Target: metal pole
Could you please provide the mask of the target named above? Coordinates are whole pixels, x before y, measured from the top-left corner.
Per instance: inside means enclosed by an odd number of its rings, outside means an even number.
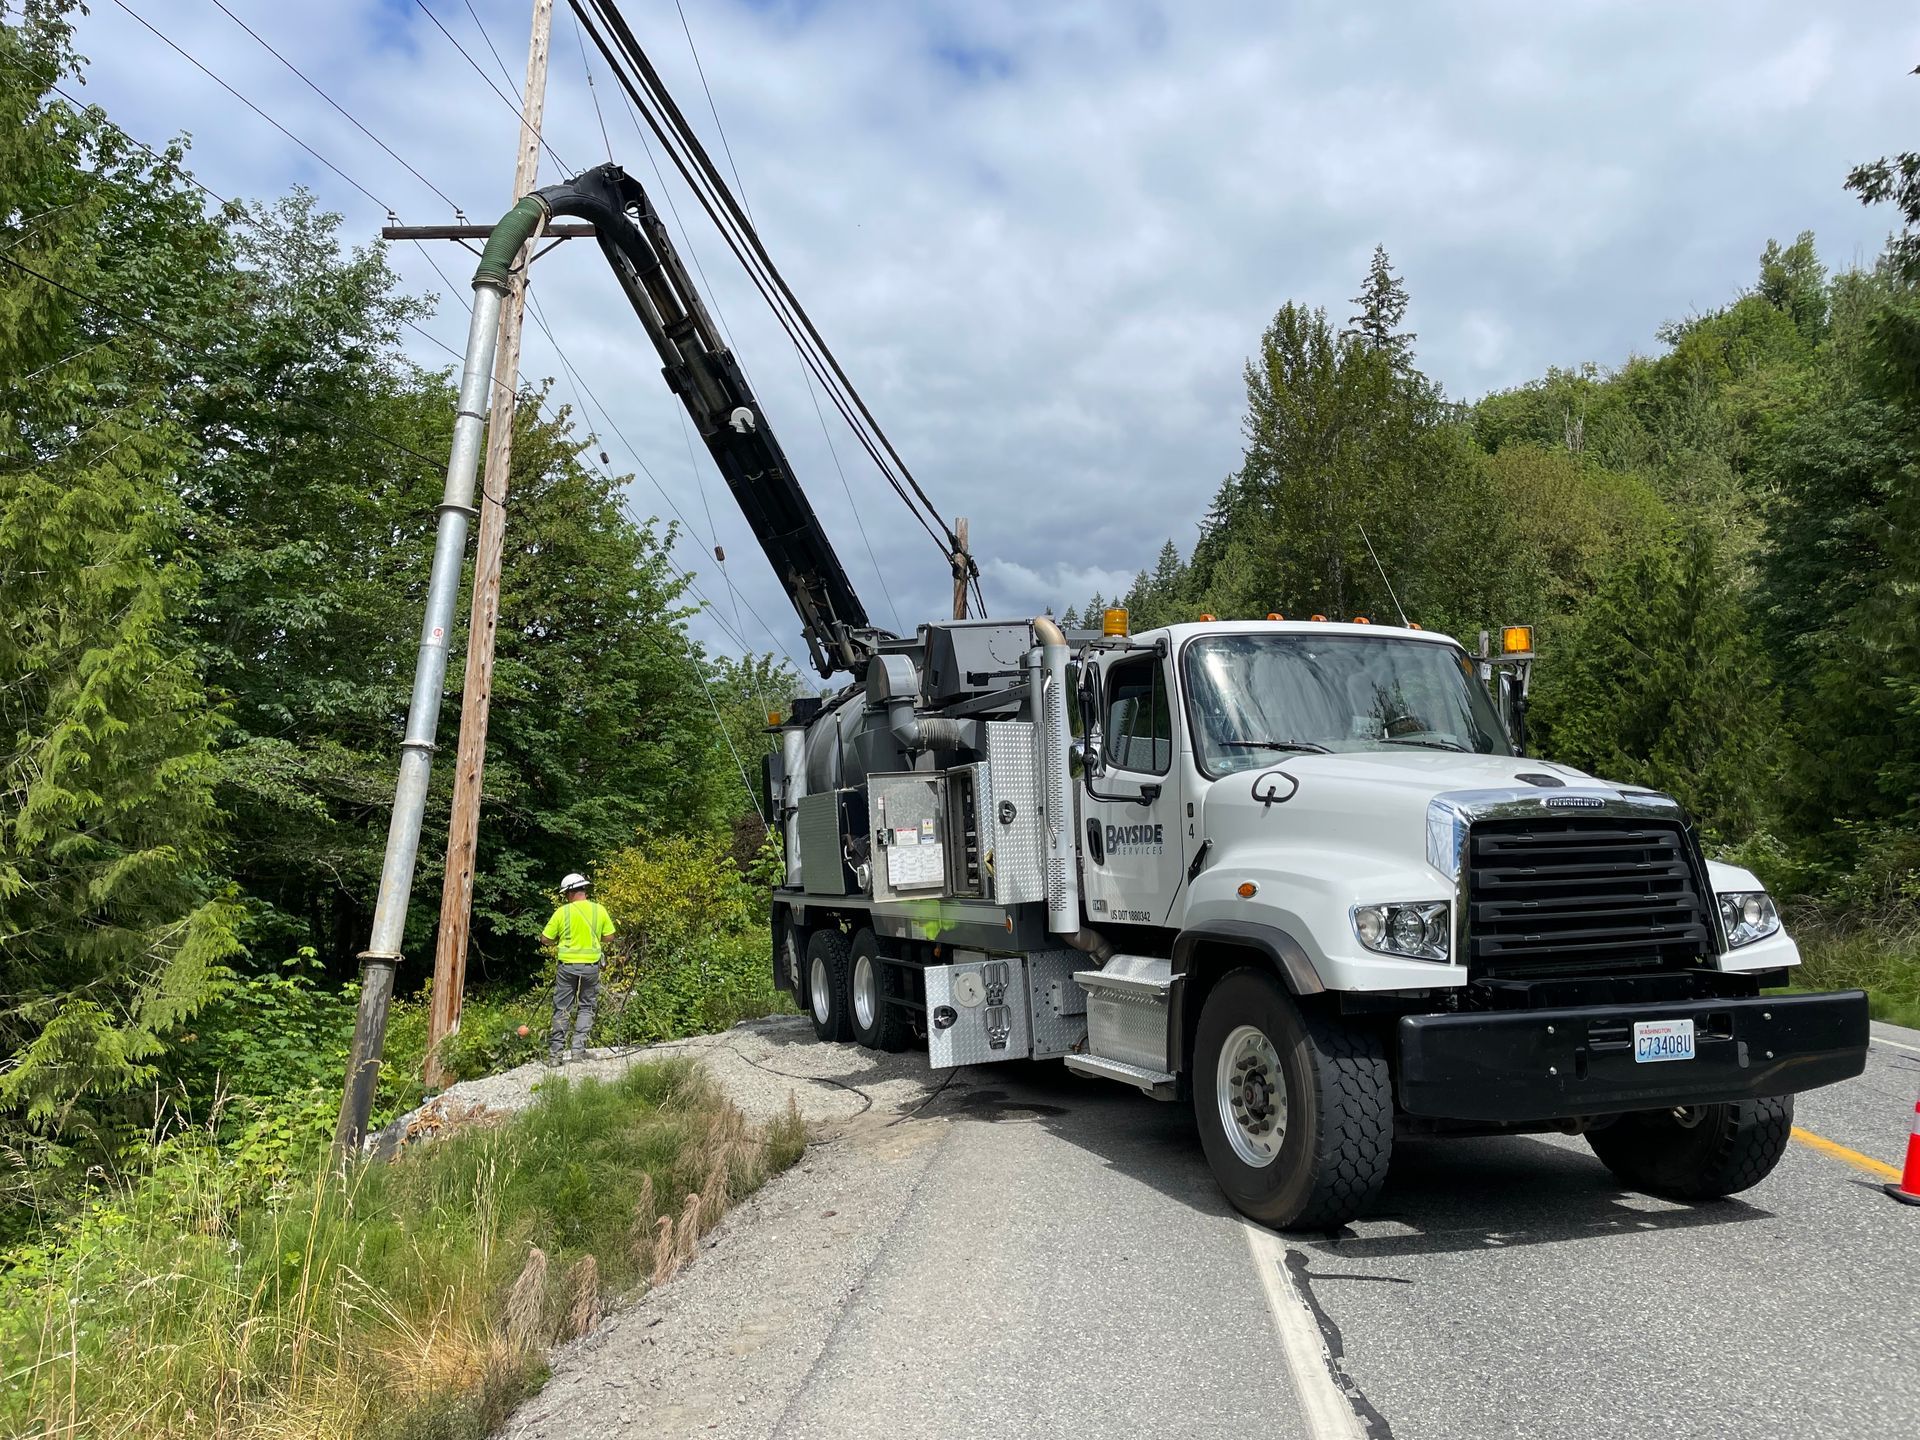
[[[449,462],[437,523],[427,602],[371,936],[362,960],[361,993],[335,1142],[337,1152],[351,1152],[359,1147],[370,1114],[417,854],[448,655],[448,634],[452,624],[469,524],[475,513],[472,503],[503,293],[498,281],[476,277],[473,309]]]
[[[470,926],[502,566],[506,498],[509,486],[512,437],[529,247],[523,248],[516,282],[502,308],[498,331],[481,513],[477,542],[467,662],[431,995],[425,1081],[431,1086],[444,1086],[451,1078],[440,1053],[443,1041],[459,1029]],[[512,198],[518,199],[536,189],[553,0],[535,0],[525,82],[523,116]]]

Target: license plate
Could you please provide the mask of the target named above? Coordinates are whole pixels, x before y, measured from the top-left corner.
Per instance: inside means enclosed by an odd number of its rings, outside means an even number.
[[[1694,1022],[1691,1018],[1634,1022],[1634,1059],[1639,1063],[1692,1060],[1695,1056]]]

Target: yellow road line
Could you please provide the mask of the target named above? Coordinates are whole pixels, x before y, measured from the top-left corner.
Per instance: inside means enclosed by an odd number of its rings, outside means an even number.
[[[1796,1126],[1791,1129],[1792,1138],[1807,1146],[1853,1166],[1867,1173],[1889,1180],[1900,1180],[1901,1172],[1895,1167],[1865,1155],[1812,1132]]]

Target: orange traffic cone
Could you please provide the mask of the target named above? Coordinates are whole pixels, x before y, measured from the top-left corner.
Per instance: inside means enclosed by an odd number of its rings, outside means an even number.
[[[1910,1205],[1920,1206],[1920,1099],[1916,1099],[1915,1118],[1907,1149],[1902,1180],[1885,1185],[1886,1192],[1897,1200]]]

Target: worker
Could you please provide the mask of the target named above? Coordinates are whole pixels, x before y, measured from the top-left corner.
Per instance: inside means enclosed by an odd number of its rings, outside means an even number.
[[[544,928],[542,946],[557,953],[557,966],[548,1054],[549,1065],[561,1064],[570,1014],[576,1008],[569,1059],[584,1060],[586,1041],[593,1023],[599,990],[603,939],[617,934],[611,915],[602,905],[588,898],[588,880],[576,871],[564,876],[560,888],[565,899]]]

